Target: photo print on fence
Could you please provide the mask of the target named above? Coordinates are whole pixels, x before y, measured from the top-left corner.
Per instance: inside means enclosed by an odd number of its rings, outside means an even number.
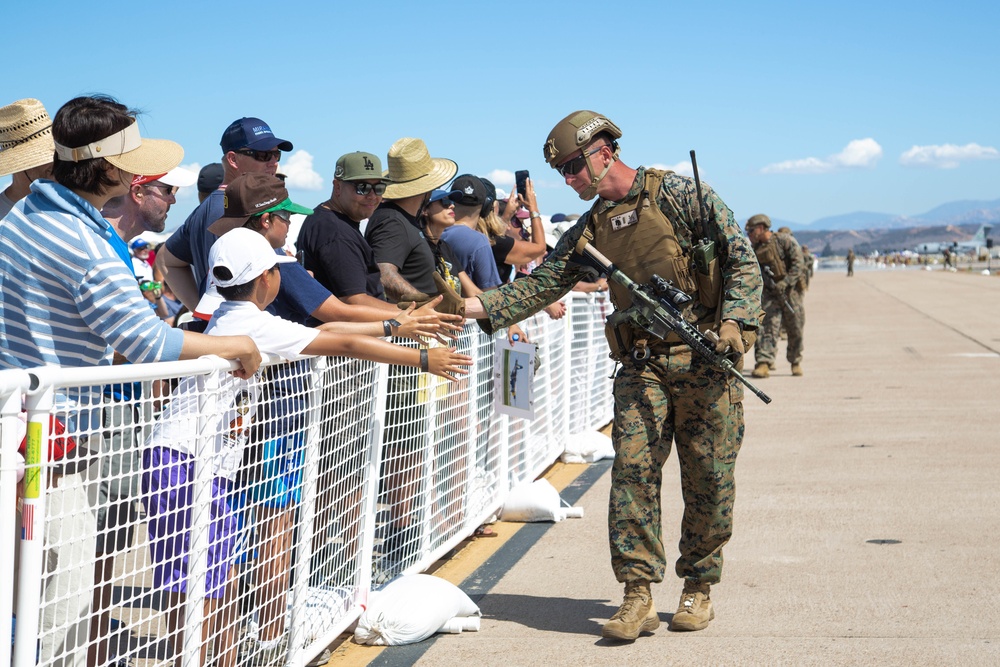
[[[536,345],[517,341],[511,343],[505,339],[497,339],[494,367],[494,405],[497,413],[528,419],[534,419],[535,413],[534,402],[534,384]]]

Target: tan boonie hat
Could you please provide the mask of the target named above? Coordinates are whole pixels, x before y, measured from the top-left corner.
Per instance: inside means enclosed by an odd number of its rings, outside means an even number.
[[[384,195],[385,199],[401,199],[429,192],[449,182],[459,170],[456,162],[443,158],[431,158],[423,140],[412,138],[400,138],[390,148],[388,154],[388,169],[383,175],[390,182]]]
[[[344,181],[379,180],[386,182],[387,178],[383,177],[381,162],[378,157],[372,154],[358,151],[341,156],[336,162],[334,178]]]
[[[40,101],[32,98],[26,98],[0,108],[0,177],[48,164],[53,161],[54,149],[51,126],[51,119]]]
[[[103,158],[123,171],[135,175],[152,175],[165,174],[179,165],[183,158],[184,152],[182,147],[173,141],[154,139],[143,139],[140,135],[137,122],[133,119],[132,123],[122,130],[102,139],[83,146],[69,147],[55,143],[55,152],[60,160],[75,162],[91,159]]]

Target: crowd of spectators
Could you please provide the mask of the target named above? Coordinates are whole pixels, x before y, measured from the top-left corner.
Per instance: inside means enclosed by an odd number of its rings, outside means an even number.
[[[180,167],[184,149],[172,141],[141,138],[134,112],[108,96],[85,96],[68,101],[51,120],[40,102],[28,98],[0,108],[0,176],[11,175],[13,183],[0,194],[0,335],[7,343],[0,352],[0,369],[54,365],[73,367],[190,359],[210,354],[237,361],[233,383],[256,378],[267,388],[252,399],[269,403],[260,438],[291,441],[302,428],[302,393],[296,363],[258,373],[262,350],[296,362],[305,354],[332,354],[410,366],[454,380],[471,360],[447,345],[461,329],[468,300],[529,272],[546,254],[546,238],[533,185],[500,199],[488,179],[458,172],[455,161],[432,157],[422,139],[401,138],[388,149],[386,172],[375,152],[353,151],[337,159],[330,198],[310,209],[291,202],[277,166],[293,142],[276,137],[264,120],[247,117],[236,119],[221,133],[221,159],[195,174]],[[115,658],[107,638],[112,602],[110,583],[114,556],[131,543],[133,516],[121,509],[139,497],[146,504],[158,588],[183,596],[186,562],[175,561],[173,540],[184,538],[185,527],[156,519],[183,504],[189,454],[154,427],[127,439],[78,438],[75,467],[68,457],[53,467],[53,485],[66,503],[89,504],[83,481],[101,479],[93,583],[78,590],[79,617],[91,617],[87,663],[102,666]],[[420,443],[410,428],[417,410],[413,375],[391,371],[384,440],[386,457],[396,463],[383,472],[379,487],[392,515],[382,552],[389,556],[410,538],[417,491],[413,481]],[[228,550],[233,521],[227,499],[240,477],[228,467],[217,476],[207,614],[211,622],[233,572]],[[122,403],[139,397],[141,386],[108,386],[96,396],[81,390],[61,396],[75,432],[85,432],[88,420],[116,428],[138,417]],[[200,204],[161,246],[153,246],[142,233],[161,234],[179,189],[197,184]],[[265,611],[254,640],[265,662],[279,655],[286,640],[282,604],[271,613]],[[239,658],[232,629],[215,633],[215,663],[234,666]],[[286,544],[291,526],[287,505],[258,540]],[[44,633],[42,659],[51,659],[73,628]],[[293,258],[285,251],[292,214],[305,215]],[[288,561],[276,560],[267,575],[287,591]],[[183,382],[166,401],[169,410],[183,410]],[[80,587],[89,577],[67,571],[51,578],[69,577],[67,587]],[[410,338],[418,347],[402,347],[371,337]],[[529,333],[512,324],[509,338],[529,341]],[[546,310],[551,318],[561,318],[566,310],[558,302]],[[578,289],[605,289],[599,283]]]

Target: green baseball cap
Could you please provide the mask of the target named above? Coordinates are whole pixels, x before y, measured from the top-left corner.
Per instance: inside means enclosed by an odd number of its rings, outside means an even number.
[[[379,158],[372,154],[358,151],[341,156],[336,163],[334,178],[344,181],[377,180],[388,182],[382,175],[382,167]]]

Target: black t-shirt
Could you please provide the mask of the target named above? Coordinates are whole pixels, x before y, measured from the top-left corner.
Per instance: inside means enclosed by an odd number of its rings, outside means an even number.
[[[365,238],[373,250],[376,262],[392,264],[398,268],[400,275],[419,291],[428,294],[437,294],[437,289],[433,277],[435,262],[433,254],[420,229],[416,218],[411,216],[392,202],[383,202],[370,218],[366,229]]]
[[[514,238],[504,235],[491,237],[493,255],[501,281],[505,283],[510,281],[513,266],[505,262],[507,256],[513,248],[515,239]]]
[[[435,269],[448,284],[454,289],[457,294],[462,295],[462,287],[458,274],[463,270],[462,266],[452,248],[441,238],[436,244],[427,238],[427,242],[432,251],[435,261]]]
[[[307,270],[312,271],[316,280],[341,299],[359,294],[365,294],[384,300],[384,292],[379,271],[373,251],[359,230],[359,224],[341,214],[319,205],[314,208],[314,213],[306,218],[300,230],[295,247],[304,254],[304,265]]]

